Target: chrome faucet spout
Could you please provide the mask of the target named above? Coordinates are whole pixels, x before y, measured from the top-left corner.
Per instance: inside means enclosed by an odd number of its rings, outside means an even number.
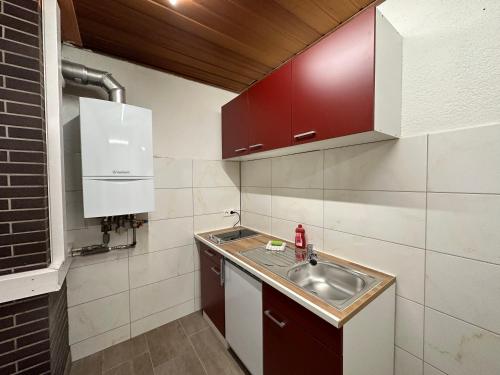
[[[307,246],[306,255],[306,259],[310,264],[314,266],[317,264],[318,256],[317,252],[314,251],[314,245],[312,244],[308,244]]]

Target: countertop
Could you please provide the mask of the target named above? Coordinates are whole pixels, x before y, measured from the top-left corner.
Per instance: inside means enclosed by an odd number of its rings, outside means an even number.
[[[266,245],[268,241],[279,238],[262,233],[252,237],[221,244],[216,244],[209,240],[209,235],[245,228],[238,227],[194,234],[197,240],[205,244],[258,278],[286,295],[290,298],[338,328],[341,327],[379,295],[396,281],[395,277],[367,267],[318,251],[319,259],[329,261],[346,266],[379,279],[380,283],[365,293],[345,309],[339,310],[317,297],[305,291],[293,283],[240,254],[247,250]]]

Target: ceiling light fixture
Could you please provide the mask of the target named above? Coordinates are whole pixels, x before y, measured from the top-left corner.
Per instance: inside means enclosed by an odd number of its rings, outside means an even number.
[[[169,3],[173,6],[175,6],[177,4],[177,0],[169,0]]]

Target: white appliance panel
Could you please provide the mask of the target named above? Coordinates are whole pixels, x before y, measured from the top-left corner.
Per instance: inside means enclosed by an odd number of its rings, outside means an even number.
[[[262,283],[231,263],[227,261],[225,263],[225,301],[226,339],[229,345],[239,358],[253,375],[263,375],[263,347],[262,324]]]
[[[154,182],[152,178],[146,179],[101,179],[83,178],[84,218],[123,215],[154,211]]]
[[[152,118],[151,110],[126,104],[88,98],[80,98],[80,120],[82,155],[82,176],[87,177],[153,177]]]

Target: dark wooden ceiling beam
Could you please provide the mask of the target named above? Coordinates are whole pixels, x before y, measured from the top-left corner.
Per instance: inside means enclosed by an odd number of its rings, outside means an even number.
[[[109,54],[198,81],[237,92],[247,88],[260,79],[346,21],[367,5],[378,3],[383,0],[177,0],[175,7],[166,0],[77,0],[74,4],[84,47]],[[73,37],[64,36],[66,41]]]
[[[73,0],[57,0],[60,8],[61,22],[61,32],[63,40],[71,43],[78,46],[83,46],[82,41],[79,29],[77,18],[74,7]]]
[[[255,79],[239,75],[222,68],[204,62],[176,52],[157,43],[153,43],[135,35],[123,31],[105,24],[84,18],[80,18],[81,28],[82,32],[89,33],[95,33],[99,35],[105,35],[112,41],[124,43],[124,47],[137,51],[149,51],[170,61],[180,64],[195,68],[213,75],[224,77],[233,81],[245,85],[250,85]],[[137,54],[136,58],[141,61],[141,54]]]
[[[228,79],[207,73],[198,69],[173,62],[166,59],[162,56],[141,48],[140,52],[143,60],[140,64],[169,72],[181,77],[186,78],[205,84],[232,91],[237,93],[242,91],[247,86]],[[105,38],[97,37],[91,34],[87,34],[82,31],[82,37],[88,41],[88,45],[90,49],[119,57],[131,62],[138,63],[136,51],[130,49],[123,45],[123,42],[110,40],[109,38]]]
[[[252,81],[260,78],[266,74],[271,68],[258,65],[255,61],[247,61],[242,57],[224,49],[214,47],[213,45],[173,27],[169,25],[163,24],[157,20],[117,4],[114,9],[114,11],[110,16],[104,13],[105,4],[93,6],[90,6],[84,2],[80,2],[78,9],[80,21],[87,19],[106,24],[134,35],[139,36],[150,42],[158,44],[173,51],[218,67],[223,68],[234,74],[238,74],[250,79]]]

